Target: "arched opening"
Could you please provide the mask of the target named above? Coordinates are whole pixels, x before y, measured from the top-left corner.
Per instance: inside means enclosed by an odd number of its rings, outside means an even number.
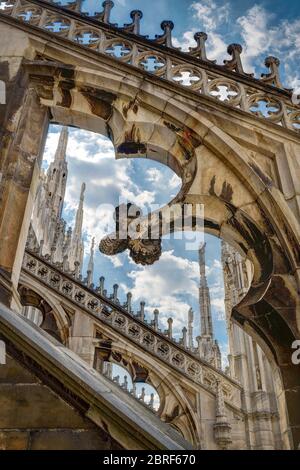
[[[182,187],[181,179],[170,169],[155,159],[136,158],[116,160],[115,150],[110,139],[103,135],[71,127],[51,125],[47,137],[41,172],[34,204],[28,240],[28,247],[64,267],[64,272],[75,273],[84,280],[94,278],[94,282],[105,274],[106,281],[111,287],[111,296],[116,295],[113,287],[118,281],[111,269],[122,265],[122,260],[102,255],[96,248],[101,239],[115,228],[115,206],[129,202],[138,206],[144,215],[159,209],[178,196]],[[88,274],[91,249],[93,257],[92,265],[101,267],[96,273]],[[124,290],[124,286],[120,282],[120,288]]]
[[[103,362],[103,368],[102,373],[108,378],[132,396],[137,400],[142,403],[151,410],[156,413],[157,413],[160,407],[160,399],[159,395],[157,391],[153,386],[148,383],[140,381],[134,382],[132,377],[128,370],[121,366],[115,363],[109,362]]]
[[[63,343],[65,339],[62,334],[61,329],[57,317],[54,312],[52,308],[46,300],[37,293],[31,289],[24,286],[25,285],[20,285],[19,290],[21,302],[23,306],[21,313],[31,322],[35,325],[43,330],[60,342]]]
[[[34,324],[38,326],[40,328],[43,322],[43,315],[41,311],[35,307],[29,306],[24,306],[22,310],[22,314],[29,320]]]

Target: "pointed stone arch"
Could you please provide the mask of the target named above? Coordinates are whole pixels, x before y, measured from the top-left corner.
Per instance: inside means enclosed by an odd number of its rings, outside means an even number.
[[[138,356],[135,349],[120,342],[113,341],[111,347],[113,352],[118,354],[127,363],[126,367],[130,373],[132,366],[132,362],[137,361],[148,373],[147,383],[151,384],[156,390],[160,399],[160,407],[158,411],[159,416],[165,421],[171,424],[176,422],[175,428],[178,428],[185,439],[193,444],[197,449],[201,449],[203,445],[200,424],[197,417],[197,410],[193,407],[191,402],[187,396],[186,391],[181,385],[180,380],[175,384],[176,374],[170,375],[167,368],[162,365],[158,372],[157,365],[152,361],[150,356],[141,351]],[[178,408],[178,413],[171,415],[176,407]],[[194,393],[196,398],[197,392],[194,387]],[[125,368],[124,362],[120,365]],[[115,360],[114,364],[119,364]]]
[[[27,306],[32,306],[41,309],[43,316],[43,321],[41,325],[41,329],[45,329],[47,332],[47,323],[51,322],[51,330],[54,336],[61,341],[64,345],[68,345],[69,331],[71,324],[71,319],[62,306],[60,302],[55,300],[54,296],[48,293],[46,289],[42,289],[38,283],[28,282],[28,279],[24,280],[21,276],[19,287],[19,293],[20,291],[22,305]],[[47,321],[47,316],[50,319]]]

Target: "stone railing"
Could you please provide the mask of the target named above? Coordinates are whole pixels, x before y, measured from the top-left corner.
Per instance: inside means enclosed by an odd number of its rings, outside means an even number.
[[[24,256],[22,269],[24,273],[29,275],[77,306],[92,315],[96,323],[108,326],[131,342],[139,346],[146,352],[150,353],[187,377],[194,382],[200,384],[215,393],[218,381],[222,382],[225,401],[231,402],[233,406],[240,395],[241,389],[240,385],[221,371],[217,370],[191,351],[185,348],[174,340],[169,338],[160,331],[155,329],[155,324],[151,325],[141,320],[123,307],[117,302],[99,293],[100,289],[92,289],[52,264],[47,260],[27,249]]]
[[[147,396],[145,387],[142,387],[140,395],[138,392],[136,384],[134,382],[131,389],[129,386],[128,380],[126,375],[124,375],[123,382],[120,382],[120,375],[114,376],[112,366],[113,365],[109,363],[105,363],[105,367],[103,371],[103,375],[111,381],[118,385],[120,388],[136,400],[156,414],[158,410],[155,404],[155,394],[153,393],[150,394],[150,399],[147,399]]]
[[[131,12],[132,23],[119,27],[109,22],[112,1],[103,2],[104,10],[91,17],[80,12],[81,1],[73,2],[63,8],[52,2],[36,0],[5,0],[0,3],[0,15],[7,15],[52,34],[99,53],[104,54],[156,76],[184,87],[202,96],[206,96],[265,120],[300,133],[300,106],[293,103],[291,91],[283,88],[279,74],[279,60],[273,57],[267,57],[265,64],[270,72],[257,79],[244,71],[241,58],[242,47],[235,43],[228,47],[228,53],[232,56],[232,60],[225,60],[223,65],[218,65],[207,58],[205,44],[207,37],[205,33],[195,33],[195,47],[186,53],[173,47],[172,38],[173,23],[169,21],[162,22],[163,35],[158,35],[152,40],[140,35],[140,21],[143,15],[139,10]]]

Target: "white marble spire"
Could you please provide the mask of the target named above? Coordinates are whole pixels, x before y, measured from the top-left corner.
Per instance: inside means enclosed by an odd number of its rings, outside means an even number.
[[[205,255],[206,243],[201,245],[199,249],[199,261],[200,277],[199,296],[201,328],[201,336],[208,336],[213,338],[213,329],[211,309],[211,302],[209,289],[206,276],[205,259]]]
[[[64,126],[61,131],[60,135],[57,149],[55,155],[54,163],[57,164],[60,162],[64,162],[66,159],[66,153],[69,133],[68,132],[68,127]]]
[[[192,308],[191,307],[188,313],[188,347],[189,349],[193,349],[193,329],[194,313]]]
[[[51,163],[47,172],[47,178],[48,202],[47,204],[50,209],[55,217],[61,218],[62,214],[63,206],[65,195],[67,179],[68,169],[66,158],[66,152],[68,140],[68,127],[63,127],[60,135],[57,149],[55,155],[54,161]]]
[[[59,139],[58,145],[55,154],[54,159],[51,163],[46,173],[41,172],[39,187],[37,192],[32,219],[32,226],[39,244],[43,239],[43,254],[49,253],[54,242],[55,235],[61,223],[61,219],[65,195],[68,171],[68,166],[66,158],[66,152],[68,141],[68,128],[63,126]],[[64,236],[61,231],[61,237],[56,242],[61,252]]]
[[[88,285],[89,285],[93,282],[94,268],[94,255],[95,241],[95,237],[93,237],[91,244],[90,252],[90,256],[87,271],[87,275]]]
[[[75,225],[73,233],[73,238],[77,237],[81,239],[82,234],[83,216],[83,211],[84,195],[86,187],[85,183],[82,183],[80,197],[77,211],[76,216]]]
[[[80,264],[80,272],[82,268],[83,257],[84,251],[84,244],[82,238],[83,213],[84,195],[86,187],[85,183],[82,183],[80,197],[78,206],[76,214],[75,226],[73,231],[70,249],[70,253],[69,257],[71,270],[76,262]]]

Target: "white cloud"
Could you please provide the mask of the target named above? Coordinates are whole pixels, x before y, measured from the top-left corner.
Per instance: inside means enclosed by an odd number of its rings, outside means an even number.
[[[152,198],[153,203],[155,200],[155,193],[162,193],[167,190],[169,195],[169,201],[179,192],[182,182],[180,178],[175,173],[170,177],[165,173],[165,169],[161,169],[154,167],[152,168],[148,168],[145,174],[145,183],[149,183],[150,186],[153,191],[150,191],[149,200],[146,204],[151,205],[150,198]],[[158,209],[154,207],[150,210]],[[172,193],[175,189],[175,194]]]
[[[229,18],[230,11],[230,7],[229,2],[221,5],[213,0],[203,0],[200,2],[192,2],[191,8],[194,12],[194,16],[201,22],[206,32],[216,31],[217,27],[223,24],[228,22]]]
[[[243,58],[244,68],[250,70],[252,73],[255,69],[255,59],[262,54],[270,51],[270,44],[272,43],[274,31],[270,30],[269,23],[272,15],[261,6],[255,5],[250,9],[249,9],[245,15],[237,19],[237,23],[240,25],[241,29],[240,33],[243,40],[243,49],[244,47]]]
[[[59,133],[49,132],[47,138],[44,152],[43,157],[43,166],[44,168],[48,168],[48,167],[53,160],[54,158],[55,149],[57,148],[59,137]]]
[[[211,304],[213,308],[214,306],[214,311],[216,314],[215,319],[218,321],[225,321],[226,319],[225,313],[224,296],[220,296],[222,297],[216,297],[211,299]]]
[[[236,20],[241,29],[240,32],[243,42],[244,51],[243,56],[244,68],[254,72],[259,63],[262,67],[264,56],[275,55],[281,60],[283,70],[284,69],[288,86],[295,86],[299,85],[299,68],[297,71],[297,61],[300,57],[300,20],[289,21],[285,20],[280,21],[275,25],[271,27],[271,22],[275,19],[275,15],[260,5],[256,4],[246,12],[247,13]]]
[[[222,269],[222,264],[220,260],[216,259],[213,259],[209,266],[207,264],[206,267],[206,276],[208,277],[212,277],[216,275],[218,276],[220,272]]]
[[[126,159],[116,161],[113,145],[108,139],[100,135],[81,130],[71,130],[69,136],[67,151],[68,169],[69,170],[64,209],[64,215],[68,222],[75,214],[78,204],[81,183],[85,182],[87,186],[85,195],[84,214],[84,228],[90,238],[91,234],[99,239],[108,233],[114,230],[115,224],[113,219],[114,209],[120,202],[119,198],[132,202],[138,205],[145,211],[148,205],[155,204],[157,192],[144,189],[131,176],[132,161]],[[44,165],[46,168],[53,159],[58,142],[59,132],[50,132],[46,144],[44,156]],[[158,179],[162,179],[160,169],[154,168],[152,173]]]
[[[130,276],[131,278],[135,280],[135,286],[136,292],[140,298],[144,296],[150,298],[153,293],[153,283],[158,280],[160,282],[155,287],[156,294],[160,297],[166,296],[166,292],[171,291],[178,294],[185,292],[187,285],[193,289],[190,289],[190,293],[196,297],[198,292],[196,284],[194,280],[199,278],[199,270],[198,263],[175,255],[173,250],[163,252],[159,261],[153,265],[141,268],[137,271],[133,271]],[[180,275],[184,273],[183,279]]]
[[[158,309],[160,313],[159,318],[159,326],[163,332],[168,329],[168,319],[171,318],[173,319],[173,330],[174,336],[181,336],[182,328],[187,325],[187,318],[190,307],[188,303],[183,301],[179,299],[175,296],[171,296],[166,295],[160,298],[156,297],[156,291],[155,294],[155,299],[149,299],[146,310],[149,319],[153,319],[153,312],[154,308]],[[150,307],[150,302],[152,304]]]
[[[222,35],[215,33],[209,35],[209,37],[207,43],[207,54],[208,58],[212,60],[216,60],[218,63],[223,64],[224,59],[227,57],[227,45],[222,36]]]
[[[146,178],[149,182],[157,184],[162,181],[162,173],[156,168],[149,168],[146,173]]]
[[[114,268],[117,268],[122,266],[123,264],[123,262],[120,255],[115,255],[117,256],[111,256],[107,257],[111,262]],[[127,292],[127,289],[126,290]]]
[[[181,185],[181,180],[175,173],[170,180],[169,183],[169,187],[171,190],[175,190],[175,189],[179,192]]]
[[[144,300],[147,305],[146,309],[150,314],[156,307],[161,311],[160,320],[167,329],[167,319],[171,316],[174,320],[173,327],[175,332],[179,333],[184,325],[185,327],[187,320],[187,314],[190,306],[183,298],[186,292],[196,299],[198,298],[198,284],[199,270],[198,263],[175,255],[173,250],[163,252],[159,261],[153,265],[136,269],[131,271],[128,276],[133,282],[132,292],[134,300]]]
[[[160,312],[160,323],[166,330],[168,317],[172,317],[174,321],[173,326],[175,334],[180,334],[182,329],[187,323],[187,314],[191,305],[187,302],[189,297],[194,305],[198,303],[199,287],[199,263],[174,254],[174,250],[164,251],[158,262],[151,266],[143,267],[137,267],[129,258],[129,263],[136,267],[127,275],[133,281],[133,286],[131,290],[135,301],[145,300],[146,304],[146,311],[152,319],[153,309],[158,308]],[[219,260],[215,259],[206,269],[210,287],[211,301],[215,320],[220,321],[225,321],[224,292],[224,288],[222,282],[222,266]],[[195,327],[197,326],[198,320],[196,313],[195,320]]]
[[[181,47],[184,51],[188,51],[190,47],[195,47],[196,44],[194,38],[194,34],[198,31],[202,30],[208,33],[208,37],[206,49],[208,58],[212,60],[217,60],[218,63],[223,63],[224,58],[226,57],[227,45],[223,38],[223,36],[217,32],[217,28],[221,25],[223,25],[229,21],[229,4],[220,5],[212,0],[203,0],[205,1],[192,3],[191,7],[193,14],[194,22],[196,19],[197,26],[188,31],[184,32],[180,39],[175,38],[174,43],[175,47]]]

